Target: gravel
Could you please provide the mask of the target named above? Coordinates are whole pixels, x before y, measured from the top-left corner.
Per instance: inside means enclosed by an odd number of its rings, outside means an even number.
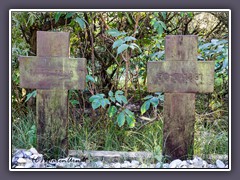
[[[228,164],[219,159],[217,159],[215,163],[211,164],[201,158],[196,156],[193,159],[185,160],[176,159],[169,163],[157,162],[154,164],[152,164],[135,160],[119,162],[110,162],[102,160],[94,161],[87,160],[83,161],[79,158],[73,157],[69,157],[63,158],[56,160],[45,161],[42,154],[39,154],[35,148],[32,148],[28,150],[18,150],[13,154],[12,159],[12,168],[80,168],[78,169],[85,168],[223,168],[228,168]]]

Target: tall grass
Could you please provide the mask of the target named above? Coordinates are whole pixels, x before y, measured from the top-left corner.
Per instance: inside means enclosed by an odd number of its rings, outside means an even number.
[[[76,150],[97,150],[120,151],[148,151],[157,154],[162,153],[163,127],[162,117],[154,122],[146,125],[139,130],[137,130],[142,124],[139,122],[136,123],[137,127],[132,129],[125,127],[119,128],[113,120],[107,119],[100,119],[94,123],[92,121],[90,117],[84,117],[82,124],[71,120],[69,122],[68,137],[69,135],[69,149]],[[195,155],[198,155],[202,157],[207,157],[211,154],[228,154],[228,118],[224,116],[211,117],[203,115],[196,115],[195,131],[194,150]],[[20,115],[14,114],[12,121],[12,148],[29,148],[32,146],[36,147],[36,135],[35,116],[33,112],[29,111],[26,115]]]

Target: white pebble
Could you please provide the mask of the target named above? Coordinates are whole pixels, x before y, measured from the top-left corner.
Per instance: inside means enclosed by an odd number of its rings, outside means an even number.
[[[182,162],[180,159],[175,159],[177,160],[172,161],[169,166],[169,168],[178,168]]]
[[[102,161],[99,161],[95,162],[95,163],[97,167],[98,168],[102,168],[103,166],[103,162]]]
[[[217,168],[225,168],[225,164],[220,160],[217,160],[216,163]]]
[[[129,167],[127,163],[123,163],[122,165],[121,163],[121,168],[128,168]]]
[[[24,168],[24,166],[17,166],[14,168]]]
[[[161,168],[162,164],[163,163],[159,162],[155,165],[155,168]]]
[[[113,168],[120,168],[121,166],[121,164],[119,163],[114,163],[113,166]]]
[[[131,162],[132,167],[135,168],[140,164],[139,161],[133,160]]]
[[[164,163],[163,166],[163,168],[169,168],[169,164],[168,163]]]
[[[39,154],[35,148],[31,148],[29,151],[33,154]]]
[[[205,161],[203,161],[203,163],[202,167],[204,168],[208,168],[208,163]]]
[[[25,164],[24,168],[31,168],[33,165],[33,163],[31,162],[29,162]]]
[[[16,161],[20,164],[25,164],[27,162],[26,159],[22,158],[20,158]]]

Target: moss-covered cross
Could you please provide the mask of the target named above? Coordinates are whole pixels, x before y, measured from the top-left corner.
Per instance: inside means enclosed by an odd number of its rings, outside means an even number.
[[[194,133],[195,113],[195,93],[208,93],[213,91],[214,85],[214,62],[197,62],[198,46],[197,48],[198,42],[197,36],[191,35],[173,35],[169,36],[166,36],[165,47],[165,61],[148,62],[147,69],[148,78],[147,81],[148,91],[153,92],[165,92],[164,111],[163,145],[162,146],[164,155],[172,159],[186,159],[189,157],[193,156]]]
[[[73,59],[69,57],[69,33],[63,32],[47,32],[37,31],[37,57],[19,57],[20,69],[20,86],[24,88],[37,89],[36,107],[37,115],[37,146],[39,152],[51,156],[65,156],[68,152],[68,138],[67,134],[68,120],[68,89],[85,89],[86,67],[86,59],[82,58]]]

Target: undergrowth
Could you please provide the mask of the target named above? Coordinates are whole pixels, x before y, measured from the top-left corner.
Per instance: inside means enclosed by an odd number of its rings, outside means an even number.
[[[102,118],[93,123],[92,119],[89,117],[83,116],[81,123],[69,119],[69,127],[68,131],[69,143],[69,149],[74,150],[96,150],[119,151],[144,151],[153,152],[158,155],[161,154],[162,150],[161,146],[162,142],[163,125],[162,116],[158,116],[159,118],[153,122],[148,124],[139,129],[143,124],[143,122],[136,121],[136,128],[120,127],[117,126],[116,122],[111,120]],[[198,109],[196,111],[195,135],[194,146],[194,154],[203,157],[207,157],[212,154],[228,154],[228,116],[226,112],[220,110],[209,113],[202,111],[197,104]],[[30,111],[26,114],[20,114],[12,113],[12,149],[18,148],[19,149],[26,149],[32,147],[36,147],[36,133],[35,116],[33,112]]]

